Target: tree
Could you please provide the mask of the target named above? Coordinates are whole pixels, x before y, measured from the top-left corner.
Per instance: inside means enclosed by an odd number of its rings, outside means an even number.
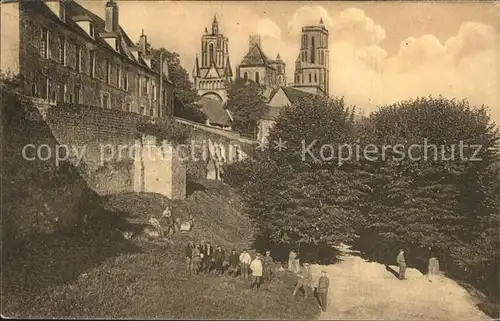
[[[253,82],[246,82],[242,79],[238,79],[230,85],[228,89],[228,95],[227,108],[231,113],[233,119],[234,129],[244,136],[255,138],[260,119],[264,116],[268,109],[263,93],[263,87]]]
[[[328,144],[332,146],[353,142],[354,126],[352,113],[344,104],[342,99],[332,100],[319,96],[311,100],[300,100],[293,106],[282,111],[270,133],[269,140],[286,142],[286,149],[280,151],[271,147],[258,153],[254,159],[231,165],[224,171],[227,181],[240,189],[245,197],[250,213],[259,231],[258,238],[267,238],[267,246],[278,247],[297,247],[330,242],[337,243],[351,239],[362,224],[360,209],[363,205],[362,197],[368,192],[365,182],[367,178],[354,160],[346,160],[339,165],[339,155],[321,155],[322,146]],[[308,145],[315,140],[318,142],[310,150],[315,157],[304,157],[304,144]]]
[[[164,61],[168,66],[169,77],[174,85],[174,94],[176,99],[174,101],[174,116],[185,118],[197,122],[204,123],[207,117],[206,116],[196,103],[200,98],[192,83],[186,70],[180,63],[179,55],[175,52],[171,52],[164,48],[156,49],[150,48],[153,57],[156,64],[159,64],[160,60],[160,54],[162,54]]]
[[[461,265],[470,267],[493,262],[498,259],[498,246],[494,239],[492,226],[498,226],[498,169],[494,169],[494,163],[498,161],[498,144],[500,135],[488,116],[486,107],[473,108],[465,101],[458,101],[441,98],[419,98],[383,107],[371,115],[360,131],[361,142],[365,147],[370,143],[378,145],[388,144],[394,146],[401,144],[401,150],[409,151],[413,145],[412,154],[406,153],[401,157],[392,147],[387,151],[385,159],[365,160],[365,170],[371,173],[373,178],[371,185],[374,191],[368,201],[372,205],[366,212],[367,221],[371,229],[385,240],[407,245],[411,248],[430,247],[442,254],[451,257]],[[475,149],[480,146],[478,154]]]

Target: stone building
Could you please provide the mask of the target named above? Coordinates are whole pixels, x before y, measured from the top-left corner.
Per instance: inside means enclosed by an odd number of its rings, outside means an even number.
[[[140,35],[139,45],[135,45],[119,24],[119,6],[112,0],[106,3],[104,20],[72,0],[46,0],[44,1],[4,1],[1,5],[1,41],[2,45],[0,70],[5,73],[19,74],[24,84],[24,94],[48,100],[52,104],[67,103],[80,104],[133,112],[154,117],[163,117],[173,114],[173,85],[169,79],[167,65],[154,61],[148,50],[147,35]]]
[[[237,68],[237,77],[245,80],[246,81],[252,81],[266,87],[265,96],[268,97],[271,92],[278,87],[286,85],[285,68],[285,63],[281,60],[279,52],[275,61],[270,59],[263,53],[260,36],[256,35],[251,35],[249,38],[249,50],[238,67]]]
[[[295,65],[294,82],[293,87],[301,90],[315,94],[329,94],[329,54],[328,45],[329,33],[323,23],[321,18],[318,26],[306,26],[302,28],[301,45],[301,49],[296,61]]]
[[[201,65],[197,55],[196,57],[192,75],[194,82],[195,89],[197,89],[200,96],[213,99],[223,103],[227,102],[227,86],[232,80],[232,69],[230,64],[228,46],[228,38],[219,32],[219,26],[216,16],[214,16],[211,33],[205,27],[205,33],[201,39]]]
[[[271,94],[267,104],[269,108],[265,115],[260,119],[258,129],[257,140],[262,143],[266,142],[268,136],[270,131],[276,122],[276,119],[283,109],[298,103],[300,99],[312,99],[314,98],[313,94],[290,87],[277,87]]]

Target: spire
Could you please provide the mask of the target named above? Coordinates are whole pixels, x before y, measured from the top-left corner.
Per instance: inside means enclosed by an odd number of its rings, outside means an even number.
[[[225,67],[224,73],[226,77],[231,77],[233,76],[232,69],[230,63],[229,57],[227,57]]]
[[[216,34],[220,33],[218,31],[218,24],[217,19],[215,14],[214,13],[214,17],[212,25],[212,34],[216,35]]]
[[[319,22],[322,27],[324,24],[322,17],[320,18],[320,22]]]
[[[194,65],[192,74],[193,78],[196,78],[200,76],[200,73],[198,60],[198,56],[196,54],[196,57]]]
[[[281,60],[280,54],[278,52],[276,59],[277,60]]]
[[[205,31],[204,31],[206,35],[208,32],[207,27],[205,27]]]

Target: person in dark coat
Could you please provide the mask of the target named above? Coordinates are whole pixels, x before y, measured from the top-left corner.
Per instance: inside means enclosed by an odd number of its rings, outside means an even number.
[[[223,270],[223,263],[225,259],[225,253],[221,247],[222,246],[218,245],[214,253],[214,258],[215,262],[214,262],[216,274],[218,275],[222,274]]]
[[[189,241],[185,248],[185,254],[186,270],[189,274],[192,270],[192,251],[194,247],[194,245],[192,241]]]
[[[214,250],[210,243],[211,242],[207,242],[204,247],[203,250],[203,262],[202,260],[204,274],[209,273],[213,270],[214,257]]]
[[[231,275],[234,277],[238,276],[237,275],[240,261],[239,260],[239,255],[236,250],[237,249],[233,249],[230,255],[229,260],[229,268],[228,270],[230,275]]]

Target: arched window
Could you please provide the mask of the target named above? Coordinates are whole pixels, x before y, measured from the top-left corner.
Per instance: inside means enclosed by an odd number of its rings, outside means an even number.
[[[33,97],[37,97],[37,87],[35,83],[33,83],[31,89],[31,93]]]
[[[314,82],[317,83],[317,74],[315,74],[314,77]]]
[[[311,63],[315,63],[315,56],[316,50],[315,39],[316,38],[312,37],[311,42]]]
[[[309,83],[313,82],[312,81],[311,77],[311,73],[309,73]]]
[[[249,81],[248,80],[248,73],[246,72],[244,72],[244,77],[243,77],[245,82]]]
[[[209,60],[208,64],[209,66],[214,58],[214,47],[212,43],[209,46]]]
[[[260,83],[259,74],[259,72],[255,72],[255,81],[258,85]]]

